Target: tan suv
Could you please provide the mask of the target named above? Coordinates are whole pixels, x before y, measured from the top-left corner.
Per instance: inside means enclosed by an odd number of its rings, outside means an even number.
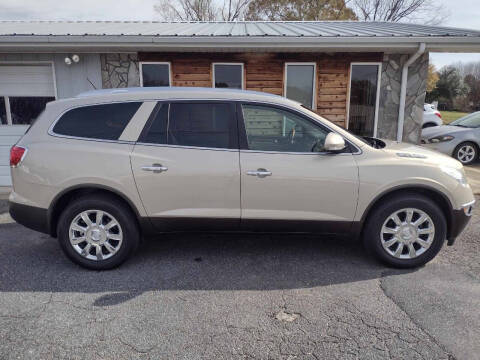
[[[194,88],[146,88],[137,89],[93,91],[74,98],[49,103],[41,116],[11,151],[11,166],[14,189],[10,197],[10,213],[18,223],[58,238],[62,249],[74,262],[91,269],[108,269],[119,265],[135,251],[142,236],[174,231],[263,231],[332,233],[362,239],[369,250],[385,263],[399,267],[414,267],[430,261],[439,251],[446,240],[451,245],[466,225],[471,215],[474,198],[460,163],[446,156],[409,144],[356,137],[296,103],[281,97],[256,92]]]

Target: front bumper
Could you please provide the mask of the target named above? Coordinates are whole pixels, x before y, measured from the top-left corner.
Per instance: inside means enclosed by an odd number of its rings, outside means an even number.
[[[449,246],[453,245],[456,239],[462,232],[466,227],[472,216],[475,201],[464,205],[460,210],[453,210],[452,215],[450,222],[449,230],[447,238],[447,243]]]
[[[50,233],[49,230],[48,213],[47,209],[40,208],[36,207],[13,202],[9,200],[9,212],[11,217],[18,223],[24,226],[33,230],[48,234]]]

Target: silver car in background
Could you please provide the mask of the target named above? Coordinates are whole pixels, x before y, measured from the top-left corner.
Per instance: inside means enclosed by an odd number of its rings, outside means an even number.
[[[421,143],[428,148],[432,149],[454,157],[465,165],[471,164],[478,159],[480,144],[480,111],[467,115],[454,121],[448,125],[427,128],[423,129]]]
[[[425,103],[424,106],[422,128],[426,128],[430,127],[439,126],[443,125],[443,122],[441,114],[435,107],[434,105]]]

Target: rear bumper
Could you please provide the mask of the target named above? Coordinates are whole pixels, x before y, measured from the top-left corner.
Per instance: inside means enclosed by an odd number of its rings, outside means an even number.
[[[447,236],[448,241],[448,245],[453,245],[456,239],[463,231],[466,227],[472,216],[473,208],[475,202],[472,202],[463,206],[461,210],[453,210],[450,224],[448,238]]]
[[[40,208],[13,202],[9,201],[9,208],[10,216],[18,223],[30,229],[44,233],[49,234],[48,215],[47,209]]]

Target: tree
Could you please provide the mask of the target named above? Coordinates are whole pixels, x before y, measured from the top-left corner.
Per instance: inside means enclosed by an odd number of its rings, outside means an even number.
[[[458,71],[459,70],[452,66],[446,66],[441,69],[438,74],[439,76],[436,86],[428,96],[429,99],[435,99],[439,101],[445,108],[445,110],[451,110],[453,107],[454,101],[457,97],[457,96],[465,94],[466,87],[464,85]]]
[[[357,20],[357,17],[352,9],[348,7],[346,0],[252,0],[249,5],[245,17],[246,20],[269,20],[273,21],[314,20]]]
[[[242,19],[246,8],[250,1],[251,0],[223,0],[223,2],[212,0],[158,0],[158,3],[154,6],[154,10],[159,14],[162,20],[171,21],[175,20],[186,21],[214,21],[216,20],[231,21]]]
[[[420,22],[424,24],[438,24],[445,20],[448,16],[443,6],[438,1],[432,0],[353,0],[352,6],[360,20],[369,21],[382,21],[397,22],[401,21],[412,22]]]
[[[437,83],[439,79],[439,76],[436,70],[435,65],[431,64],[429,64],[428,68],[427,83],[427,87],[426,91],[429,92],[433,91],[433,90],[436,86]]]

